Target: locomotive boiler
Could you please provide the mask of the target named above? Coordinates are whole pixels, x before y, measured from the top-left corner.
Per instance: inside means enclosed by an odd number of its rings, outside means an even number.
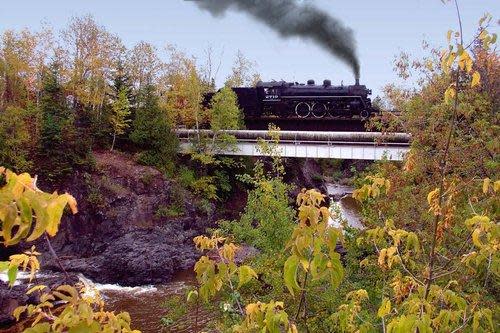
[[[347,85],[333,86],[330,80],[324,80],[322,85],[315,84],[314,80],[308,80],[306,84],[281,81],[258,82],[255,87],[232,87],[238,98],[238,103],[244,114],[245,119],[274,118],[282,118],[304,120],[320,120],[346,118],[357,118],[363,120],[378,111],[372,107],[370,96],[372,91],[359,83],[358,79],[354,85]]]

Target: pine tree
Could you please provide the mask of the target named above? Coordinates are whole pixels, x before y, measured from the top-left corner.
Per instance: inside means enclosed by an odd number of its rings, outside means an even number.
[[[111,148],[111,152],[114,148],[117,135],[123,135],[128,127],[131,120],[129,119],[130,113],[130,104],[127,96],[128,90],[126,87],[122,86],[122,87],[118,94],[117,99],[113,102],[112,109],[112,113],[110,121],[113,129],[113,138]]]
[[[41,95],[40,109],[42,120],[40,132],[40,170],[46,179],[53,180],[71,170],[75,155],[72,149],[74,145],[72,132],[74,132],[74,123],[72,115],[67,107],[62,88],[59,82],[59,72],[57,64],[52,64],[49,69],[45,72],[43,79],[43,87]]]
[[[120,60],[116,64],[116,69],[113,74],[113,83],[111,87],[111,92],[110,97],[114,100],[118,99],[119,95],[122,90],[126,90],[126,96],[131,106],[134,104],[135,100],[133,92],[133,89],[130,76],[122,61]]]
[[[140,156],[140,161],[145,164],[156,166],[164,171],[168,171],[172,169],[177,151],[178,143],[177,139],[171,130],[167,117],[166,112],[159,107],[159,99],[152,84],[146,84],[139,93],[138,105],[133,123],[133,130],[130,136],[131,140],[144,150]]]

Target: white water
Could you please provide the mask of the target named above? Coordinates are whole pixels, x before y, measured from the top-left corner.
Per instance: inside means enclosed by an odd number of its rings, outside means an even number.
[[[110,291],[127,293],[132,294],[140,294],[152,292],[157,292],[158,288],[152,285],[136,286],[134,287],[122,286],[118,284],[105,284],[95,283],[81,274],[78,274],[79,279],[84,285],[86,290],[90,290],[94,289],[100,292],[103,291]]]

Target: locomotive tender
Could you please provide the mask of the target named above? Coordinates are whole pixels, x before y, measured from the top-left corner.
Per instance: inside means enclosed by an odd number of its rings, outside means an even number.
[[[282,81],[263,82],[259,81],[255,87],[238,87],[232,88],[238,98],[239,106],[243,111],[245,119],[272,118],[293,118],[302,120],[309,119],[314,120],[325,119],[350,118],[354,116],[365,119],[378,110],[372,108],[371,99],[367,96],[371,95],[371,90],[360,84],[358,79],[354,85],[331,86],[331,80],[324,80],[322,85],[316,85],[314,80],[308,80],[307,84],[293,83]]]

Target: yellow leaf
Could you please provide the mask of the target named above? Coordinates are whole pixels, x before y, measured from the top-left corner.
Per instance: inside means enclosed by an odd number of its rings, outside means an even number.
[[[48,287],[44,285],[37,285],[33,287],[26,292],[26,294],[30,294],[36,291],[39,291],[44,289]]]
[[[27,306],[22,306],[18,307],[13,311],[12,315],[18,322],[21,315],[21,314],[25,312],[27,308]]]
[[[445,103],[449,104],[453,99],[456,95],[456,91],[454,86],[450,85],[446,90],[444,95]]]
[[[65,195],[67,196],[68,204],[73,214],[76,214],[78,211],[76,199],[71,195],[67,193]]]
[[[471,87],[475,87],[475,86],[479,85],[481,77],[479,73],[480,72],[475,71],[472,76],[472,78]]]
[[[485,178],[483,181],[483,183],[482,190],[485,195],[488,191],[491,180],[489,178]]]
[[[388,298],[384,298],[380,307],[378,310],[377,314],[379,318],[382,318],[389,314],[391,310],[391,303],[389,299]]]
[[[256,273],[250,266],[245,265],[240,267],[239,268],[238,278],[239,278],[238,288],[247,283],[253,278],[257,279],[258,277]]]
[[[257,312],[259,307],[260,306],[256,303],[252,303],[247,305],[245,310],[247,315],[251,315]]]
[[[483,245],[481,241],[480,242],[481,230],[477,228],[477,229],[474,230],[472,234],[472,238],[474,245],[475,245],[480,248],[480,247],[484,246]]]

